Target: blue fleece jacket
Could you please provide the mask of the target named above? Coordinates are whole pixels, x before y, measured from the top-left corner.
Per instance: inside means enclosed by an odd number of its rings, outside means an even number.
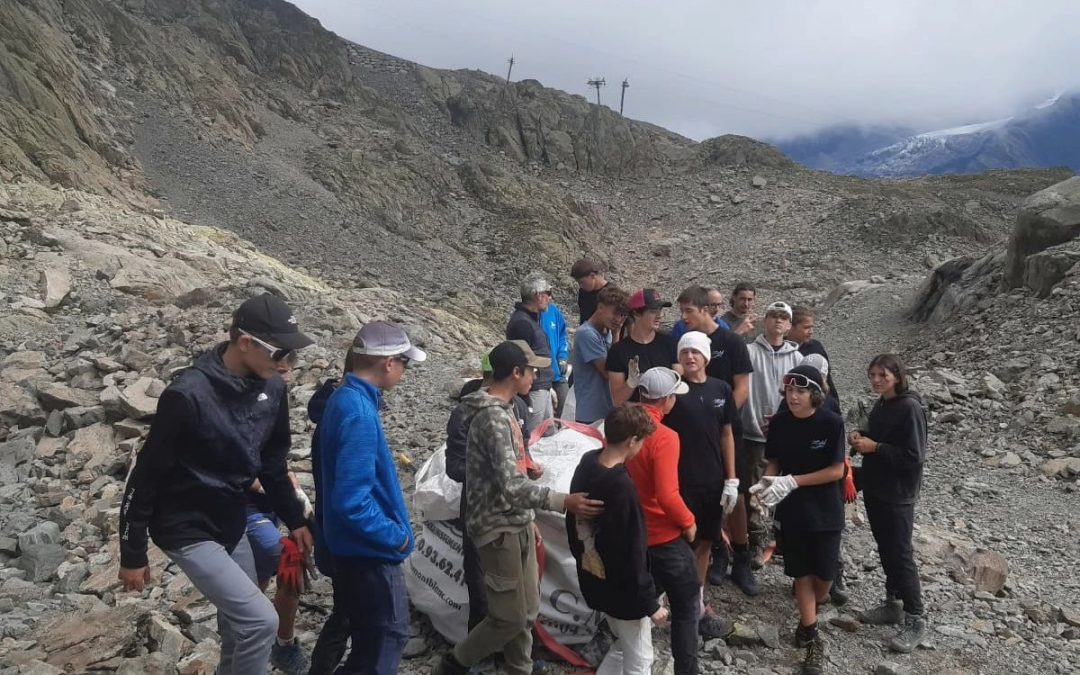
[[[321,517],[327,549],[335,556],[393,562],[403,561],[412,550],[414,541],[408,514],[392,457],[379,416],[380,392],[376,387],[350,373],[329,399],[319,427],[319,470],[322,492],[317,498],[326,505]]]
[[[554,303],[550,303],[547,308],[540,316],[540,323],[549,343],[552,357],[553,382],[558,382],[566,379],[566,374],[561,372],[558,364],[560,361],[569,362],[569,351],[567,330],[564,316]]]

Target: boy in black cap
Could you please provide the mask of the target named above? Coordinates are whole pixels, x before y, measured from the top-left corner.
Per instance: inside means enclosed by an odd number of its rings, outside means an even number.
[[[466,450],[466,532],[475,544],[486,587],[487,615],[442,660],[435,672],[441,675],[462,675],[488,656],[502,651],[506,672],[516,675],[531,675],[532,626],[539,611],[539,589],[534,518],[534,509],[572,512],[579,516],[596,517],[602,513],[603,504],[582,493],[568,495],[534,483],[526,477],[529,464],[519,424],[514,418],[511,402],[516,393],[530,389],[538,369],[549,367],[551,361],[512,341],[503,342],[491,350],[492,384],[462,399],[468,431]]]
[[[676,344],[670,336],[659,332],[662,309],[671,307],[672,303],[663,300],[654,289],[642,288],[631,294],[627,303],[631,322],[627,336],[613,345],[608,353],[605,364],[614,405],[620,405],[630,400],[637,400],[636,388],[639,375],[655,367],[673,368],[677,363]]]
[[[147,529],[157,545],[169,556],[217,609],[222,651],[218,674],[266,673],[278,622],[274,607],[258,588],[252,551],[245,535],[247,490],[257,477],[303,555],[311,548],[312,540],[287,472],[286,457],[290,447],[289,413],[285,385],[278,373],[278,363],[313,341],[298,330],[292,311],[278,297],[269,294],[246,300],[234,314],[228,341],[199,357],[192,367],[182,372],[162,393],[147,441],[138,456],[124,494],[120,516],[120,579],[125,590],[141,590],[151,577],[147,562]]]
[[[778,412],[770,422],[765,453],[768,463],[763,478],[749,490],[767,508],[775,507],[784,551],[784,572],[793,579],[800,622],[795,634],[796,646],[808,648],[802,670],[803,675],[821,675],[824,668],[824,646],[817,632],[817,604],[827,600],[831,584],[838,571],[844,516],[841,481],[844,471],[844,425],[841,417],[821,407],[825,400],[824,378],[813,366],[799,365],[789,371],[782,379],[787,410]]]

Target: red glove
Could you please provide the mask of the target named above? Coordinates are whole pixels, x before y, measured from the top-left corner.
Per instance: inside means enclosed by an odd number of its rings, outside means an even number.
[[[849,459],[845,459],[844,465],[845,471],[843,479],[843,498],[845,503],[854,503],[857,498],[857,492],[855,487],[852,467]]]
[[[294,541],[288,537],[284,537],[280,540],[281,548],[280,560],[277,572],[277,583],[279,587],[286,587],[294,589],[299,594],[305,590],[305,578],[306,566],[305,561]]]

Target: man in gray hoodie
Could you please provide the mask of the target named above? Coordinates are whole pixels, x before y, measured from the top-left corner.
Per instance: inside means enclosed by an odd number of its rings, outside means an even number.
[[[782,397],[782,381],[785,374],[804,360],[797,343],[784,339],[791,327],[792,311],[789,305],[783,302],[773,302],[765,311],[764,331],[748,347],[753,370],[750,379],[750,389],[747,401],[741,410],[744,444],[742,456],[736,458],[736,468],[739,479],[752,486],[760,480],[766,463],[764,455],[768,423],[779,407]],[[756,510],[749,510],[747,531],[750,548],[750,557],[741,561],[739,555],[734,556],[732,577],[736,576],[735,567],[748,562],[755,568],[761,567],[763,551],[768,539],[768,525]],[[738,540],[738,534],[732,532],[733,540]]]

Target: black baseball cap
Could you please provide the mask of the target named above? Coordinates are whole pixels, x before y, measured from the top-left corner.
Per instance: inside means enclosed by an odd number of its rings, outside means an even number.
[[[628,308],[633,311],[644,310],[653,310],[672,307],[672,303],[661,299],[661,298],[655,289],[647,288],[641,288],[630,295],[628,302]]]
[[[511,370],[515,367],[524,369],[526,367],[543,368],[550,367],[551,363],[550,358],[537,356],[524,340],[504,341],[492,349],[488,356],[489,361],[493,372],[505,372]]]
[[[232,327],[248,333],[269,343],[276,347],[287,350],[300,349],[314,344],[313,340],[299,331],[297,321],[291,309],[278,297],[270,293],[247,299],[233,314]]]

